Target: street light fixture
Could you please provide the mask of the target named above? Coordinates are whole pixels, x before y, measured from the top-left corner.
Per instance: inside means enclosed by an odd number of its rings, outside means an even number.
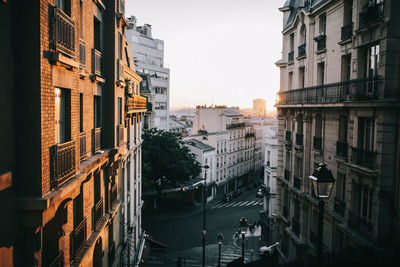
[[[317,250],[319,261],[321,267],[323,264],[323,227],[324,205],[325,205],[324,200],[329,199],[332,191],[335,180],[330,170],[326,169],[327,163],[320,163],[318,168],[314,171],[313,175],[309,176],[311,180],[312,185],[313,193],[319,200],[318,228],[318,243]]]
[[[209,167],[210,166],[206,165],[202,167],[205,169],[204,184],[203,182],[202,193],[203,211],[203,221],[202,240],[202,246],[203,250],[202,257],[202,266],[205,267],[205,254],[206,236],[206,207],[207,197],[205,194],[206,190],[207,178],[207,169],[209,169]]]
[[[252,243],[250,251],[251,258],[250,256],[250,262],[252,262],[252,257],[254,246],[254,234],[256,222],[253,221],[252,223],[249,223],[248,227],[252,237],[252,242],[250,243]]]
[[[220,233],[217,235],[219,250],[218,263],[218,267],[221,267],[221,250],[222,242],[224,238],[223,234],[221,233]]]
[[[242,235],[242,262],[244,265],[245,257],[245,252],[244,254],[245,248],[245,235],[247,232],[248,223],[246,219],[243,217],[242,217],[239,222],[240,226],[240,230]]]

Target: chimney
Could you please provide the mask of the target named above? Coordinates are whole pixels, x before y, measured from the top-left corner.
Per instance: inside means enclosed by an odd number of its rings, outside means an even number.
[[[128,29],[132,29],[135,30],[137,24],[137,20],[135,16],[130,16],[132,17],[127,18],[128,24]]]
[[[151,25],[147,24],[144,24],[145,32],[146,32],[146,36],[151,38],[152,36]]]

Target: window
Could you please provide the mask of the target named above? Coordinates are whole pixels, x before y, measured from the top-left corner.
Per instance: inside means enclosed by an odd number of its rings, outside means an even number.
[[[305,84],[305,69],[304,67],[300,67],[298,73],[299,71],[299,88],[304,88]]]
[[[325,35],[326,33],[326,15],[324,14],[319,17],[319,31],[320,35]]]
[[[315,121],[315,136],[318,137],[322,137],[322,116],[320,114],[316,114]]]
[[[299,178],[303,177],[302,176],[303,170],[303,159],[300,157],[296,157],[295,166],[295,176]]]
[[[324,85],[325,69],[325,63],[323,62],[319,63],[318,62],[317,69],[317,85]]]
[[[94,106],[93,104],[94,112],[94,128],[98,128],[101,127],[101,96],[94,96]]]
[[[294,50],[294,33],[292,33],[291,35],[290,33],[289,46],[289,52],[295,51]]]
[[[356,216],[358,216],[366,220],[367,221],[371,221],[372,215],[372,202],[373,192],[370,187],[371,186],[354,183],[352,185],[352,194],[351,209],[352,213]]]
[[[83,31],[84,27],[83,24],[84,26],[83,15],[83,0],[80,0],[80,11],[79,9],[80,13],[80,36],[82,40],[83,38]]]
[[[373,151],[374,145],[374,119],[372,118],[362,117],[358,117],[358,127],[357,144],[357,148],[369,151]]]
[[[346,183],[346,174],[343,173],[338,171],[337,173],[336,190],[336,197],[338,200],[345,201]]]
[[[348,25],[352,23],[353,4],[353,0],[346,0],[344,3],[344,10],[343,25]]]
[[[299,114],[296,121],[297,121],[297,133],[299,134],[303,134],[303,115],[301,114]]]
[[[94,176],[94,204],[96,205],[99,201],[101,197],[101,185],[100,172],[97,172]]]
[[[120,32],[118,35],[119,39],[118,37],[118,59],[122,60],[122,50],[123,42],[123,38]]]
[[[290,170],[290,164],[291,166],[290,161],[290,152],[286,152],[286,156],[285,167],[287,170]]]
[[[76,229],[78,225],[82,222],[83,218],[83,201],[82,192],[80,192],[80,193],[73,201],[73,225],[74,229]]]
[[[118,125],[122,125],[122,98],[120,97],[118,97]]]
[[[70,0],[55,0],[55,5],[66,14],[69,16],[71,16],[71,4]]]
[[[94,19],[94,24],[93,28],[94,34],[93,36],[94,40],[94,48],[99,51],[101,51],[101,23],[95,16]]]
[[[81,132],[85,131],[83,129],[83,95],[84,94],[80,93],[80,132]]]
[[[342,56],[341,61],[342,61],[341,66],[341,80],[344,81],[350,81],[351,75],[351,54],[346,55]],[[348,94],[348,92],[345,93]]]
[[[291,90],[292,88],[293,76],[293,72],[289,72],[288,75],[288,90]]]
[[[70,140],[70,121],[71,117],[70,110],[70,91],[66,89],[55,88],[55,143],[58,144],[64,143]]]
[[[299,42],[301,45],[306,43],[306,28],[304,24],[303,24],[300,30],[300,37]]]
[[[375,77],[379,75],[378,68],[379,70],[379,61],[380,61],[379,57],[379,53],[380,49],[379,45],[376,45],[369,48],[368,47],[368,52],[367,54],[368,58],[367,63],[366,76],[367,78],[371,78]]]
[[[341,115],[339,117],[339,132],[338,141],[339,141],[343,143],[347,143],[347,116]]]

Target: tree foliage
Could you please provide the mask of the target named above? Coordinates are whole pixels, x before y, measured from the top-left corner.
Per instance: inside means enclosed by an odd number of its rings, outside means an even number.
[[[180,135],[173,133],[155,129],[152,129],[143,133],[142,156],[143,169],[142,170],[144,187],[151,187],[160,190],[167,187],[176,187],[180,183],[196,177],[200,174],[201,166],[196,160],[195,155],[185,146]]]

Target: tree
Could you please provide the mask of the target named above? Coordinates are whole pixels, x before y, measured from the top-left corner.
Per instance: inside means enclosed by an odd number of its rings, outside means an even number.
[[[180,135],[173,133],[155,129],[152,129],[143,133],[142,155],[143,169],[142,168],[143,180],[143,184],[144,188],[156,188],[160,196],[162,189],[170,187],[176,187],[181,183],[196,177],[201,173],[201,165],[197,162],[194,154],[185,146]]]

